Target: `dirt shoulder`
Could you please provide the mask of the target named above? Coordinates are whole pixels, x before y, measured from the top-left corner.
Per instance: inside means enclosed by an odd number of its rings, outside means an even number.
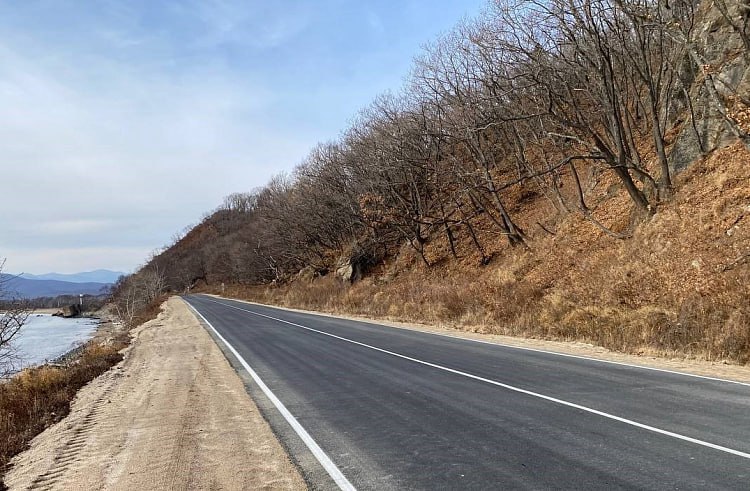
[[[396,328],[407,329],[454,337],[474,340],[519,348],[545,351],[658,369],[675,371],[742,382],[750,383],[750,366],[743,366],[726,363],[684,358],[667,358],[659,356],[652,356],[647,353],[636,355],[615,352],[592,344],[573,341],[556,341],[526,338],[477,332],[437,325],[430,325],[411,322],[402,322],[385,319],[374,319],[360,316],[314,311],[269,305],[283,310],[341,318],[384,325]],[[264,305],[260,303],[237,299],[233,299],[251,304]],[[219,295],[210,295],[220,299]]]
[[[241,380],[230,366],[219,349],[181,299],[174,297],[165,302],[160,316],[133,331],[133,341],[122,362],[81,390],[72,405],[70,415],[35,438],[29,449],[15,458],[4,480],[10,489],[257,489],[305,489],[306,485],[248,395]]]

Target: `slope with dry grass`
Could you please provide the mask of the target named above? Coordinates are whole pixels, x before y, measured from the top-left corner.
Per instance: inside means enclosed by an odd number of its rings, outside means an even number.
[[[230,286],[229,295],[286,306],[399,320],[437,323],[468,330],[558,340],[581,340],[622,352],[685,356],[745,364],[750,362],[750,186],[750,152],[739,141],[698,162],[677,177],[675,198],[661,206],[652,218],[635,228],[631,238],[615,239],[579,215],[568,215],[547,226],[547,231],[536,225],[550,209],[542,197],[526,202],[518,212],[522,223],[532,236],[529,249],[512,248],[497,239],[489,251],[496,258],[487,266],[482,266],[467,244],[459,244],[462,251],[460,260],[444,260],[427,269],[406,247],[365,279],[350,286],[331,276],[300,280],[280,286],[250,287]],[[622,194],[612,192],[612,185],[604,182],[598,186],[596,217],[613,229],[625,230],[629,225]],[[429,244],[427,254],[436,259],[445,256],[446,245],[437,239]]]

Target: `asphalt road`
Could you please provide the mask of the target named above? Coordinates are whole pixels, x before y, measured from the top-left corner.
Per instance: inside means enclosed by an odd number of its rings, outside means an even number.
[[[338,471],[339,486],[368,489],[750,489],[750,385],[741,384],[496,345],[342,319],[307,314],[193,294],[185,298],[200,314],[213,334],[232,362],[246,379],[250,391],[281,438],[315,488],[333,488]],[[271,399],[276,398],[313,443],[300,435]],[[258,378],[267,390],[259,390]]]

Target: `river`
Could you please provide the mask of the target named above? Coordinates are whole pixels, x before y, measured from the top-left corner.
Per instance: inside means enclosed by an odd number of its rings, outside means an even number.
[[[87,318],[74,318],[68,319],[45,314],[32,314],[13,340],[14,345],[18,348],[22,363],[22,368],[43,363],[50,360],[54,360],[92,337],[98,325],[98,320]]]

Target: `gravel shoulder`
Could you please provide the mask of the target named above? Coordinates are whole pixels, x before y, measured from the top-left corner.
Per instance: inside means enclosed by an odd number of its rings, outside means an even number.
[[[243,383],[213,341],[181,299],[172,296],[163,306],[162,314],[132,332],[133,340],[122,362],[81,390],[72,405],[70,415],[35,438],[29,449],[16,457],[4,480],[10,489],[246,489],[306,489],[306,485],[245,390]]]

